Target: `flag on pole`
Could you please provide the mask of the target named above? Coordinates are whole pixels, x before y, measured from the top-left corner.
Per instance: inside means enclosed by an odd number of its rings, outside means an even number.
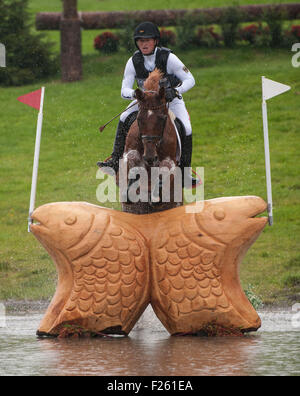
[[[263,98],[265,101],[283,93],[291,89],[291,87],[287,85],[280,83],[277,82],[264,77],[262,77],[262,82]]]
[[[38,110],[40,110],[41,99],[42,95],[42,89],[38,89],[40,90],[37,90],[28,94],[26,94],[17,98],[17,100],[34,108]]]
[[[28,232],[30,232],[30,225],[32,224],[32,220],[31,216],[33,212],[35,207],[35,203],[37,183],[38,173],[39,159],[41,139],[43,118],[43,111],[45,88],[43,87],[38,90],[22,96],[18,98],[18,102],[19,101],[38,110],[39,110],[37,123],[36,136],[35,147],[33,168],[31,190],[30,201],[28,223]]]
[[[270,153],[269,144],[268,120],[267,109],[267,103],[266,101],[291,89],[291,87],[287,85],[268,79],[262,76],[262,105],[263,125],[264,137],[265,159],[266,176],[267,190],[268,212],[269,224],[271,227],[273,224],[273,207],[272,196],[271,173]]]

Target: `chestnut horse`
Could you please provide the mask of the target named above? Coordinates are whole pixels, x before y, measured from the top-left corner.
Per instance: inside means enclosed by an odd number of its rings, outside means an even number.
[[[171,119],[165,97],[165,88],[160,86],[160,81],[162,78],[162,73],[156,68],[149,76],[144,85],[145,90],[136,89],[135,93],[138,103],[139,109],[136,121],[132,125],[128,133],[122,163],[126,165],[127,177],[132,169],[138,172],[142,169],[147,173],[147,186],[140,175],[140,185],[138,185],[138,179],[130,179],[125,192],[127,200],[122,205],[123,211],[139,214],[155,212],[173,208],[182,205],[181,171],[179,167],[178,152],[178,141],[174,123]],[[145,199],[141,199],[137,202],[132,202],[128,193],[130,186],[135,188],[140,194],[143,189]],[[162,175],[165,171],[166,178]],[[163,195],[165,190],[168,195]]]

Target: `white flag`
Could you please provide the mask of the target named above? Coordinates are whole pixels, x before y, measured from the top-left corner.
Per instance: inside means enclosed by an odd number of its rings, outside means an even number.
[[[267,100],[271,98],[281,94],[291,89],[291,87],[287,85],[268,79],[263,76],[262,79],[262,84],[263,100]]]

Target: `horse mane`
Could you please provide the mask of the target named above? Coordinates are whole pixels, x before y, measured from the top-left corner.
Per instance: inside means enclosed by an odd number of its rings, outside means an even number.
[[[163,77],[163,72],[156,68],[153,72],[150,73],[144,84],[144,88],[147,90],[158,91],[159,89],[159,82]]]

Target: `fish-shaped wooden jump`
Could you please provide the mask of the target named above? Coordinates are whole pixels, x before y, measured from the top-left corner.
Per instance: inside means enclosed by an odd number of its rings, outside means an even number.
[[[203,202],[203,207],[199,209],[196,203],[153,214],[137,215],[117,211],[82,202],[68,202],[47,204],[36,209],[32,216],[35,222],[31,227],[31,231],[47,250],[56,263],[58,274],[58,284],[56,292],[38,330],[37,335],[57,335],[66,324],[75,324],[93,332],[128,334],[150,302],[156,314],[170,334],[199,332],[206,324],[213,323],[246,331],[257,330],[261,324],[260,319],[241,288],[238,272],[241,260],[267,224],[267,217],[254,217],[266,210],[266,203],[260,197],[248,196],[211,199]]]

